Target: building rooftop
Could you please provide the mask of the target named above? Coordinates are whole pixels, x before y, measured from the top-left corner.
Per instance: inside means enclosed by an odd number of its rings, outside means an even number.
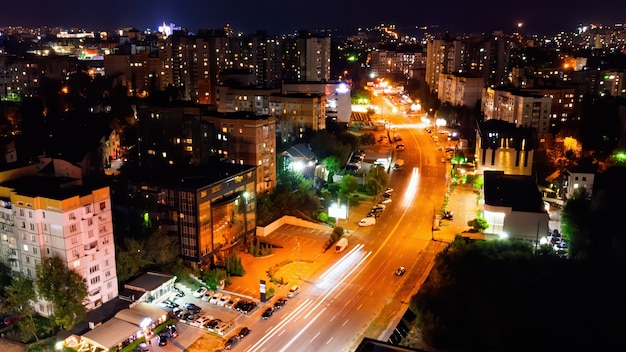
[[[173,275],[161,274],[159,273],[149,272],[138,277],[125,285],[126,288],[133,289],[140,291],[150,291],[154,290],[173,278]]]
[[[29,197],[41,197],[58,200],[62,200],[77,196],[83,196],[91,194],[93,190],[99,187],[88,187],[81,184],[79,179],[65,177],[29,175],[4,182],[0,186],[11,188],[18,194]]]
[[[176,185],[181,188],[194,190],[209,185],[222,182],[228,178],[256,170],[256,166],[227,163],[217,163],[204,166],[191,166],[179,165],[159,167],[143,168],[139,167],[135,168],[124,169],[123,173],[129,179],[142,181],[151,184]]]
[[[501,171],[484,171],[484,203],[493,206],[511,207],[513,211],[540,213],[545,212],[544,204],[537,185],[531,176],[519,175],[508,175]]]

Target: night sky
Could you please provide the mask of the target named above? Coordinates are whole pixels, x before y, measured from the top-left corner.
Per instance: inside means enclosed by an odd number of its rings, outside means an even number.
[[[0,11],[0,27],[11,26],[37,27],[41,26],[62,27],[79,27],[91,30],[110,30],[126,27],[134,27],[141,30],[154,29],[162,22],[173,23],[194,33],[201,28],[221,28],[228,23],[237,31],[252,33],[258,30],[266,30],[271,34],[289,33],[302,29],[312,30],[325,29],[353,29],[372,26],[383,23],[392,23],[402,30],[425,25],[438,25],[447,31],[472,33],[499,30],[509,33],[516,31],[516,22],[524,22],[522,33],[554,34],[560,31],[574,31],[579,24],[598,23],[609,25],[626,21],[626,0],[585,1],[579,0],[523,0],[519,1],[485,0],[480,1],[446,0],[400,0],[396,1],[370,0],[317,0],[313,1],[295,0],[143,0],[1,0]]]

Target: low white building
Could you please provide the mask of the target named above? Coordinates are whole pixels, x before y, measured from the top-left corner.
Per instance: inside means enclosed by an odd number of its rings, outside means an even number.
[[[507,238],[538,243],[539,239],[547,233],[548,229],[549,216],[538,188],[532,177],[520,175],[508,175],[501,171],[484,171],[483,204],[483,215],[489,226],[484,232],[486,238]]]

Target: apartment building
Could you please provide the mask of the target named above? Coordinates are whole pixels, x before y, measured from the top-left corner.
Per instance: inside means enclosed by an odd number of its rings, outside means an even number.
[[[461,106],[473,109],[479,104],[482,97],[482,91],[485,85],[484,79],[477,77],[470,77],[456,73],[452,73],[450,74],[440,74],[438,93],[438,99],[443,103],[447,103],[453,106]]]
[[[10,265],[13,272],[20,273],[34,279],[36,275],[36,267],[44,257],[57,256],[72,270],[78,273],[85,279],[88,295],[82,304],[90,311],[117,297],[118,291],[110,194],[109,186],[88,187],[81,184],[80,180],[64,177],[37,175],[28,175],[9,180],[0,184],[0,242],[2,249],[1,254]],[[41,299],[33,303],[36,312],[44,316],[50,316],[54,313],[52,303]]]
[[[271,191],[276,185],[277,180],[276,171],[276,117],[266,115],[258,115],[247,112],[238,112],[236,113],[210,113],[201,117],[202,121],[209,123],[214,126],[211,130],[216,131],[215,147],[223,162],[245,165],[257,165],[256,178],[256,193]]]
[[[485,120],[496,119],[512,123],[517,126],[534,128],[537,132],[538,137],[540,142],[544,142],[548,136],[550,125],[550,119],[552,100],[550,96],[545,96],[540,93],[520,89],[498,88],[487,87],[483,91],[481,103],[481,111],[483,112]]]
[[[315,132],[326,128],[326,104],[324,95],[304,93],[287,94],[273,95],[270,99],[270,114],[276,116],[277,122],[276,136],[284,143],[290,143],[304,138],[307,132]]]
[[[325,114],[330,119],[342,123],[349,123],[352,111],[351,92],[350,86],[346,82],[340,81],[324,81],[322,82],[310,82],[288,83],[284,83],[281,88],[281,93],[287,95],[297,93],[321,95],[325,96]]]

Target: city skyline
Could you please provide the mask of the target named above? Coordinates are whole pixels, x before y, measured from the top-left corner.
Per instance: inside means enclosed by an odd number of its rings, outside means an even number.
[[[552,34],[562,31],[574,31],[578,25],[594,23],[611,26],[624,20],[626,9],[626,2],[618,0],[604,0],[601,6],[589,6],[588,2],[555,0],[551,1],[529,0],[518,5],[491,0],[479,1],[445,0],[434,3],[419,1],[392,5],[372,0],[349,0],[340,2],[325,0],[320,0],[314,3],[290,2],[283,0],[269,0],[262,2],[251,0],[238,0],[216,3],[199,0],[189,0],[181,6],[176,2],[161,0],[127,2],[120,0],[110,0],[105,3],[70,0],[55,3],[44,0],[25,0],[4,4],[0,17],[0,27],[12,26],[35,27],[45,26],[66,28],[77,27],[92,30],[109,30],[133,26],[139,30],[154,29],[163,22],[185,28],[192,32],[209,28],[221,28],[228,24],[237,32],[252,33],[263,29],[272,34],[283,34],[305,29],[311,30],[328,29],[354,29],[382,24],[394,24],[400,29],[409,32],[416,27],[438,25],[441,29],[456,32],[488,32],[498,30],[506,32],[518,31],[529,34]],[[518,23],[524,23],[521,28],[516,27]],[[307,8],[312,5],[313,13]]]

